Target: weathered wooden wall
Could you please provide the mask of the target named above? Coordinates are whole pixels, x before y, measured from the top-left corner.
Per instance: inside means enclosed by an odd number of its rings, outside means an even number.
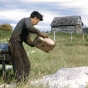
[[[75,26],[61,26],[57,27],[53,27],[52,26],[51,31],[55,30],[57,32],[73,32],[74,34],[75,30]]]
[[[63,32],[72,33],[70,32],[77,33],[82,33],[82,27],[76,26],[60,26],[58,27],[53,27],[52,26],[51,31],[55,30],[57,32]]]

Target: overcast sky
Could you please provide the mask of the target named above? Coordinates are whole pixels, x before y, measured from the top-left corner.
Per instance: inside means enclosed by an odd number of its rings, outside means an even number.
[[[0,24],[7,23],[11,24],[13,28],[13,30],[19,20],[22,18],[27,17],[29,17],[32,11],[39,11],[43,16],[44,14],[44,21],[37,23],[39,24],[35,27],[42,31],[49,31],[51,30],[51,26],[50,25],[52,21],[54,18],[55,17],[71,16],[81,16],[82,20],[82,21],[84,24],[84,25],[88,26],[88,0],[0,0]]]

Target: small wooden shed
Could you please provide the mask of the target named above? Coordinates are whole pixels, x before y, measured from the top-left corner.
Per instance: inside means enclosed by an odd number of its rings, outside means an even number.
[[[83,23],[81,17],[82,16],[68,16],[64,17],[54,17],[54,18],[51,24],[51,31],[55,30],[57,32],[69,32],[78,33],[82,33],[82,29]]]

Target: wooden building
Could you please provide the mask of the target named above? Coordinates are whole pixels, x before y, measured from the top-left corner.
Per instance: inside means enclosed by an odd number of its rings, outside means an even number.
[[[83,23],[80,16],[67,16],[65,17],[54,17],[54,18],[51,24],[51,31],[55,30],[57,32],[69,32],[78,33],[82,33],[82,29]]]

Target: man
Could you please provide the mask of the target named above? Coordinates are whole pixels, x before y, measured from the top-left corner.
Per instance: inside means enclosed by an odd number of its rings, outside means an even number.
[[[41,36],[45,38],[47,37],[47,34],[41,32],[33,26],[36,25],[39,21],[43,21],[43,16],[37,11],[33,11],[30,16],[31,17],[21,19],[17,24],[11,36],[10,41],[10,52],[12,57],[12,61],[13,69],[16,80],[16,82],[25,81],[29,75],[30,69],[30,62],[28,58],[27,54],[22,44],[24,42],[29,45],[29,46],[34,47],[34,45],[33,41],[30,40],[30,34],[33,33],[39,36]]]

